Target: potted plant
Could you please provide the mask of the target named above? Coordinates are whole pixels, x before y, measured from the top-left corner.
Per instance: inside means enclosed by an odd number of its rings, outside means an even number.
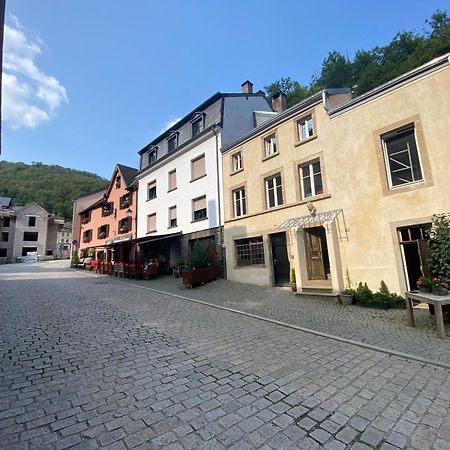
[[[346,286],[344,290],[340,293],[339,298],[341,304],[347,306],[352,304],[355,293],[355,290],[350,286],[352,285],[350,277],[348,268],[346,268]]]
[[[417,284],[419,292],[431,292],[433,284],[431,278],[422,276],[418,279]]]
[[[448,295],[448,287],[449,287],[448,283],[437,278],[432,279],[432,293],[435,295],[439,295],[441,296]]]
[[[105,239],[106,237],[106,232],[100,232],[98,238],[101,239]]]
[[[295,292],[297,292],[296,276],[295,272],[295,268],[291,267],[290,274],[290,284],[289,282],[292,291]]]
[[[172,268],[172,272],[174,277],[176,278],[180,278],[182,272],[185,267],[185,262],[183,259],[179,259],[176,263]]]
[[[120,229],[120,233],[127,233],[128,231],[128,226],[121,226]]]
[[[195,243],[187,262],[185,270],[182,271],[182,277],[184,285],[191,288],[197,285],[200,285],[213,280],[217,279],[219,272],[219,268],[211,263],[208,257],[208,250],[197,241]]]

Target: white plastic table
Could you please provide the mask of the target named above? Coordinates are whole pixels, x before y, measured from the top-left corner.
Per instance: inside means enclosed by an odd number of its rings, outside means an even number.
[[[445,333],[443,320],[442,307],[444,305],[450,305],[450,295],[441,296],[430,293],[413,291],[414,292],[408,291],[405,294],[407,312],[409,325],[415,328],[415,324],[413,312],[413,300],[419,301],[419,302],[433,305],[436,323],[437,334],[439,338],[445,338]]]

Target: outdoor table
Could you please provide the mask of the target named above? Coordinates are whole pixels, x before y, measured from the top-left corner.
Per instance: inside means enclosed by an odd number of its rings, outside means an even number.
[[[415,324],[413,312],[413,300],[419,301],[419,302],[433,305],[434,307],[435,318],[436,322],[437,334],[439,338],[445,338],[445,334],[442,310],[442,305],[450,305],[450,294],[444,296],[436,295],[431,293],[421,292],[417,292],[405,291],[405,297],[407,310],[408,320],[410,326],[415,327]]]

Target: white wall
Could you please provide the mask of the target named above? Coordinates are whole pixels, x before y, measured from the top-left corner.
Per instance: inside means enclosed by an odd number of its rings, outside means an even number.
[[[211,132],[207,139],[186,151],[176,152],[173,159],[167,159],[162,166],[158,166],[139,179],[138,200],[137,237],[139,238],[147,236],[147,216],[156,212],[156,220],[157,232],[150,235],[161,235],[178,232],[185,234],[219,226],[218,225],[218,205],[217,172],[216,166],[217,160],[216,140],[215,135]],[[208,219],[192,223],[192,200],[206,194],[207,210]],[[206,176],[195,181],[191,182],[191,160],[205,153],[205,159]],[[168,228],[168,208],[177,205],[177,218],[178,226],[174,228]],[[168,193],[168,173],[175,168],[177,172],[177,189]],[[156,179],[157,189],[157,197],[152,200],[147,200],[148,183]],[[223,205],[222,207],[222,225],[223,223]],[[218,144],[220,149],[220,134]],[[218,173],[221,175],[221,165]],[[222,160],[219,156],[219,165]]]

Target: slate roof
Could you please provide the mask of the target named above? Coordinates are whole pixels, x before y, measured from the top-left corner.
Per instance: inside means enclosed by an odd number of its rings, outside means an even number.
[[[5,197],[0,197],[0,207],[3,209],[9,209],[11,206],[11,198]]]
[[[120,164],[116,164],[119,169],[124,179],[125,183],[127,187],[131,185],[133,182],[136,175],[138,171],[137,169]]]

